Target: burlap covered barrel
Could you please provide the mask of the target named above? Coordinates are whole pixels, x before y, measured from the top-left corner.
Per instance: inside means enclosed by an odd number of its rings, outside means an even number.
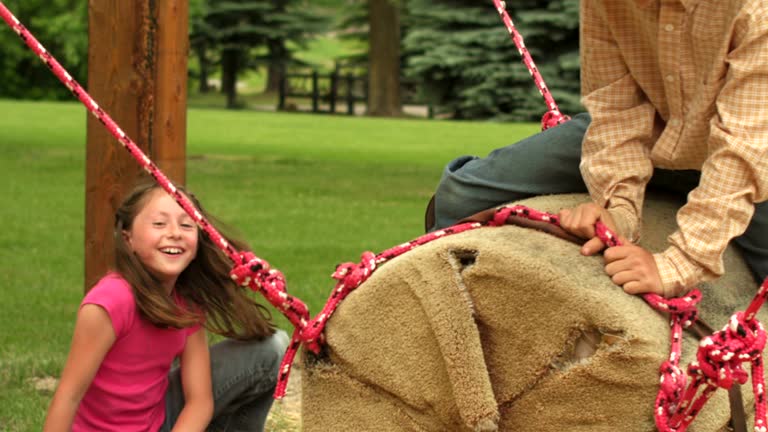
[[[302,416],[303,431],[654,431],[653,408],[659,381],[658,369],[669,353],[669,319],[651,308],[640,297],[627,295],[604,274],[602,257],[583,257],[575,244],[532,229],[508,226],[483,228],[433,241],[385,264],[342,303],[326,327],[327,345],[319,356],[304,352]],[[758,288],[734,248],[725,256],[726,276],[713,283],[700,285],[705,297],[699,309],[704,320],[719,329],[733,312],[744,309]],[[645,207],[643,245],[653,251],[662,250],[675,225],[673,216],[680,203],[667,197],[650,196]],[[726,431],[730,413],[726,391],[717,391],[689,431]],[[586,195],[562,195],[532,198],[519,203],[551,213],[587,200]],[[693,358],[698,341],[689,334],[684,341],[683,365]],[[751,391],[743,391],[747,412],[753,412]]]

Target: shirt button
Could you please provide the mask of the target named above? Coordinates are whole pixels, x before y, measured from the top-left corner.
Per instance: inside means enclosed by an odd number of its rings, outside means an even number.
[[[668,24],[663,28],[668,32],[670,32],[674,30],[674,26],[672,24]]]
[[[673,82],[675,79],[674,75],[670,74],[668,76],[667,74],[665,78],[667,82]]]

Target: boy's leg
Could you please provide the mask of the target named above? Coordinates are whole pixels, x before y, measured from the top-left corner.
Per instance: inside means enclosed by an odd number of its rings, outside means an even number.
[[[453,225],[459,220],[482,210],[511,201],[537,195],[586,191],[579,169],[582,140],[590,120],[589,114],[580,113],[566,123],[537,134],[515,144],[495,150],[484,158],[465,156],[455,159],[446,166],[434,197],[435,223],[433,230]]]
[[[214,404],[214,415],[208,430],[234,432],[263,430],[267,415],[272,404],[272,394],[276,384],[280,363],[288,343],[288,336],[281,330],[263,341],[244,341],[226,340],[211,347],[211,368]],[[166,420],[163,431],[170,431],[183,407],[184,401],[179,368],[175,367],[169,374],[169,385],[166,396]]]
[[[742,254],[754,277],[757,283],[761,284],[763,280],[768,274],[768,202],[762,202],[755,205],[755,212],[747,229],[743,235],[735,239],[734,243],[740,247]]]

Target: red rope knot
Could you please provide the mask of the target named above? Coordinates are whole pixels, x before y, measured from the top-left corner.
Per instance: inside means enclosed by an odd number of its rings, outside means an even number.
[[[316,353],[320,350],[320,343],[323,343],[323,333],[325,325],[330,317],[333,313],[338,305],[347,295],[361,284],[372,274],[376,267],[376,256],[373,252],[367,251],[362,254],[360,263],[347,262],[338,265],[331,277],[338,281],[326,305],[320,313],[313,319],[300,332],[300,338],[307,348]]]
[[[376,269],[375,254],[369,251],[362,254],[360,263],[349,262],[338,265],[332,275],[332,278],[340,282],[344,288],[349,288],[354,289],[372,273]]]
[[[570,120],[570,117],[562,114],[559,110],[550,110],[543,115],[541,122],[542,126],[542,130],[546,130],[550,128],[566,122]]]
[[[240,285],[246,287],[250,285],[251,281],[256,281],[260,286],[270,273],[270,268],[269,263],[256,256],[251,251],[239,252],[240,260],[240,264],[235,265],[230,272],[230,275],[233,280]]]
[[[255,256],[251,251],[238,252],[238,263],[230,272],[230,277],[240,285],[261,293],[269,302],[283,313],[296,328],[303,328],[309,319],[309,311],[305,304],[300,300],[288,294],[286,290],[286,283],[283,274],[279,271],[271,268],[268,262]]]
[[[319,354],[324,338],[323,332],[327,321],[333,313],[340,302],[352,291],[368,278],[376,268],[376,255],[371,252],[363,252],[360,263],[345,263],[338,265],[332,277],[338,281],[328,301],[321,312],[310,321],[296,326],[291,342],[281,364],[277,384],[274,395],[276,399],[281,399],[285,394],[293,360],[301,344],[314,353]]]
[[[729,323],[726,327],[701,341],[697,354],[697,362],[691,364],[688,371],[692,374],[700,374],[706,377],[712,384],[722,388],[729,389],[735,381],[743,385],[749,379],[749,373],[741,365],[746,362],[753,364],[761,364],[761,355],[766,343],[766,335],[762,324],[757,320],[746,320],[744,312],[738,312],[730,318]]]
[[[660,371],[660,390],[666,397],[667,403],[663,404],[669,407],[670,414],[674,411],[675,407],[674,406],[680,399],[687,382],[686,376],[676,363],[676,361],[667,360],[661,364],[659,371]],[[672,404],[669,403],[671,400]]]

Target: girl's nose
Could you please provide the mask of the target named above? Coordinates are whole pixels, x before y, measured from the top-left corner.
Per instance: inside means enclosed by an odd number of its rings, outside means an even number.
[[[168,233],[169,237],[176,238],[180,237],[181,233],[181,230],[179,225],[175,223],[172,223],[168,225],[169,228]]]

